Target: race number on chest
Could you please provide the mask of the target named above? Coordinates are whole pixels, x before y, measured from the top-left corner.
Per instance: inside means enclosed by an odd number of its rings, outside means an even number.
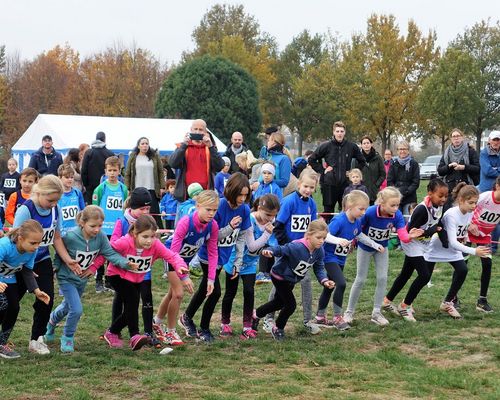
[[[308,215],[292,215],[291,218],[291,226],[290,228],[291,232],[306,232],[311,220],[311,215],[307,214]]]

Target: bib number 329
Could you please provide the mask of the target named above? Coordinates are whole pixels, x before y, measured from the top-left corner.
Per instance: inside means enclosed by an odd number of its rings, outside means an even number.
[[[309,215],[292,215],[291,218],[291,232],[306,232],[311,220],[311,216]]]

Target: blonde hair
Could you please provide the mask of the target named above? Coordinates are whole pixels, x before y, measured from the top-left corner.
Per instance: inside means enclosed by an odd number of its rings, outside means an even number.
[[[375,204],[379,205],[384,203],[393,198],[397,198],[401,201],[402,196],[401,192],[396,188],[391,186],[389,186],[378,192]]]
[[[368,206],[369,204],[369,199],[368,195],[364,192],[359,190],[353,190],[353,191],[346,195],[343,200],[343,206],[344,210],[348,210],[354,206],[362,203],[364,205]]]
[[[28,237],[32,233],[38,233],[43,236],[43,229],[41,225],[38,221],[31,219],[24,221],[19,227],[10,230],[7,235],[13,243],[16,243],[20,236],[24,238]]]
[[[196,197],[196,204],[197,206],[201,206],[213,204],[219,204],[220,200],[218,193],[213,190],[203,190],[203,191],[199,193]]]
[[[32,193],[32,198],[37,200],[39,195],[48,195],[56,193],[60,195],[64,194],[64,189],[62,183],[60,179],[54,175],[46,175],[39,180],[38,183],[33,186]]]
[[[307,230],[305,234],[307,236],[322,232],[327,233],[328,233],[328,227],[325,221],[321,219],[318,219],[311,222],[310,223]]]
[[[76,172],[74,167],[70,164],[61,164],[58,168],[58,170],[57,170],[59,178],[64,177],[74,177],[74,176]]]
[[[18,163],[16,159],[14,158],[9,158],[7,162],[13,161],[16,165],[17,167],[18,165]]]
[[[348,175],[350,179],[352,174],[356,174],[359,175],[361,180],[363,180],[363,175],[361,170],[357,168],[354,168],[349,171],[348,170]]]
[[[237,163],[241,162],[245,162],[247,166],[247,169],[249,169],[251,165],[255,163],[257,160],[254,156],[251,150],[247,150],[240,153],[235,156],[235,160]]]
[[[78,213],[76,217],[76,221],[79,226],[82,226],[82,224],[87,222],[90,220],[100,220],[104,221],[104,213],[100,207],[95,205],[88,205],[87,207]]]
[[[299,182],[304,182],[302,181],[306,178],[308,178],[315,181],[316,183],[317,184],[319,180],[319,174],[310,168],[305,168],[301,173],[298,179]]]

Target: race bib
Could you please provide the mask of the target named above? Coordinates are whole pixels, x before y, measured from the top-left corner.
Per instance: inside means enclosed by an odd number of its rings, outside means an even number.
[[[311,215],[292,215],[291,218],[291,226],[290,228],[291,232],[297,232],[302,233],[306,232],[311,220]]]
[[[115,196],[109,196],[106,200],[106,209],[109,210],[121,210],[123,205],[123,200],[121,197]]]
[[[351,246],[351,243],[348,243],[350,244],[346,246],[342,246],[338,244],[336,245],[334,254],[336,255],[345,257],[346,256],[349,254]]]
[[[15,267],[11,266],[4,262],[3,262],[1,263],[0,264],[0,276],[6,277],[10,277],[14,275],[21,270],[23,266],[21,265],[17,267]]]
[[[497,213],[485,210],[485,211],[481,213],[478,219],[480,222],[492,224],[498,224],[500,221],[500,213]]]
[[[76,206],[70,206],[62,207],[61,209],[62,217],[63,221],[74,220],[75,220],[77,215],[79,211],[79,207],[75,205]]]
[[[128,255],[127,257],[128,261],[138,264],[138,269],[134,271],[135,270],[130,270],[130,272],[137,273],[146,273],[150,271],[151,270],[152,262],[152,256],[146,257],[134,256]]]
[[[5,208],[5,194],[2,192],[0,192],[0,206],[1,208]]]
[[[367,236],[372,239],[378,241],[386,240],[389,239],[391,233],[390,229],[380,229],[372,227],[369,227]]]
[[[458,224],[456,233],[457,239],[463,239],[467,237],[468,235],[468,230],[469,224],[465,224],[467,225],[459,225]]]
[[[311,268],[313,264],[311,264],[301,260],[293,270],[293,271],[297,276],[304,277],[307,272],[309,268]]]
[[[16,179],[5,179],[4,182],[4,187],[7,188],[11,189],[16,188]]]
[[[234,230],[230,235],[223,238],[218,241],[218,246],[221,247],[230,247],[234,245],[235,245],[240,230],[239,228],[235,230]]]
[[[92,251],[88,252],[84,251],[77,251],[75,257],[76,260],[80,266],[81,270],[87,270],[92,264],[97,256],[99,252],[97,249],[96,251]]]
[[[179,256],[181,256],[183,258],[191,258],[196,254],[199,249],[199,246],[190,244],[184,243],[180,251],[179,252]]]
[[[53,244],[56,229],[53,227],[50,228],[45,228],[43,229],[43,233],[42,240],[40,244],[40,247],[45,247],[50,245]]]

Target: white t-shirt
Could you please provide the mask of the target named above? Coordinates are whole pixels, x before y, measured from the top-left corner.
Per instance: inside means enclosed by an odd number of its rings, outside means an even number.
[[[154,177],[154,164],[153,159],[149,160],[147,156],[138,154],[136,157],[135,172],[136,172],[135,179],[135,187],[144,187],[149,190],[155,190]]]

